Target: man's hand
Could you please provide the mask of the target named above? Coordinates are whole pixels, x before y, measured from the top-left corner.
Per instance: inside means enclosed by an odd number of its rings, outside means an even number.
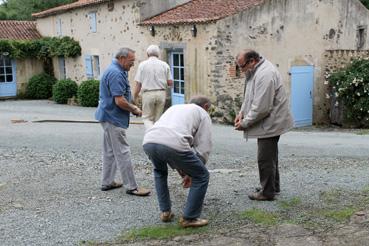
[[[242,131],[246,129],[244,128],[243,128],[241,124],[242,124],[243,116],[242,112],[240,112],[236,117],[234,121],[235,130],[237,130]]]
[[[190,176],[186,175],[185,175],[182,180],[182,184],[183,188],[187,188],[191,187],[192,183],[192,178]]]
[[[132,112],[135,116],[142,116],[142,112],[136,105],[134,109]]]
[[[242,121],[243,117],[243,115],[241,111],[235,118],[234,123],[235,124],[236,124],[241,121]]]

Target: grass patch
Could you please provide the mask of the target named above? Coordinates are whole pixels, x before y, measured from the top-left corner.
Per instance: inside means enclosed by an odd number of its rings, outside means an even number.
[[[338,222],[342,222],[347,220],[355,213],[357,209],[351,207],[349,208],[345,208],[341,210],[332,211],[328,211],[324,212],[324,215],[328,218],[334,219],[334,220]]]
[[[362,129],[356,132],[354,132],[358,135],[369,135],[369,129]]]
[[[335,189],[333,190],[321,192],[320,196],[326,203],[331,204],[339,204],[340,199],[342,195],[342,192],[339,190]]]
[[[292,198],[288,200],[286,200],[278,201],[279,207],[283,209],[287,209],[295,207],[301,204],[302,203],[300,198],[296,197]]]
[[[369,193],[369,185],[365,186],[362,190],[362,192],[366,194],[367,193]]]
[[[257,224],[269,225],[273,225],[277,224],[279,218],[277,214],[269,212],[264,211],[260,209],[252,208],[254,209],[247,210],[241,213],[240,215],[242,219],[247,219]]]
[[[178,225],[167,225],[165,226],[152,226],[135,229],[133,229],[121,236],[120,237],[119,239],[125,241],[141,240],[154,239],[166,239],[173,238],[173,237],[186,235],[193,234],[198,234],[202,233],[207,232],[208,228],[207,227],[195,228],[185,228],[187,229],[182,228]]]

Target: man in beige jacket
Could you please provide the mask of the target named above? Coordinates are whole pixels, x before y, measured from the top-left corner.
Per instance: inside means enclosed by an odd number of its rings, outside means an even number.
[[[247,50],[240,52],[237,56],[236,61],[241,70],[246,74],[246,83],[244,99],[241,109],[235,120],[235,130],[244,131],[245,138],[257,138],[258,148],[257,156],[261,188],[257,188],[255,193],[249,194],[250,200],[274,200],[276,194],[280,193],[280,188],[278,164],[278,142],[281,134],[285,133],[293,127],[293,122],[289,107],[289,102],[283,85],[281,76],[276,67],[270,62],[262,57],[255,50]]]

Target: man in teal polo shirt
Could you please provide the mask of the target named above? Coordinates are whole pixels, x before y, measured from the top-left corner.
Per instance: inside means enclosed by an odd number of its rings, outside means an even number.
[[[132,49],[126,48],[121,48],[117,53],[111,65],[107,68],[102,77],[100,83],[99,104],[96,112],[95,117],[101,124],[104,131],[103,152],[102,183],[101,191],[106,191],[124,186],[127,194],[142,196],[150,195],[150,191],[144,188],[139,188],[136,182],[133,170],[130,153],[130,148],[126,136],[126,129],[129,127],[130,113],[140,117],[142,113],[138,107],[131,103],[131,91],[128,79],[128,72],[134,64],[135,58],[135,53]],[[122,175],[123,184],[118,183],[114,181],[117,167]]]

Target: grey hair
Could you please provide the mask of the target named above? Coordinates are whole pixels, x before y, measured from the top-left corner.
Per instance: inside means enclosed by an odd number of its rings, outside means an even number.
[[[209,107],[211,104],[211,103],[210,99],[205,96],[201,95],[196,95],[198,96],[193,96],[189,101],[190,104],[195,104],[201,107],[202,107],[206,104],[208,104]]]
[[[125,48],[120,48],[117,53],[116,52],[115,58],[118,59],[121,57],[125,57],[125,58],[127,57],[129,53],[135,53],[135,51],[129,48],[123,47]]]
[[[150,56],[154,56],[159,57],[160,53],[160,48],[156,45],[150,45],[147,49],[147,55]]]

